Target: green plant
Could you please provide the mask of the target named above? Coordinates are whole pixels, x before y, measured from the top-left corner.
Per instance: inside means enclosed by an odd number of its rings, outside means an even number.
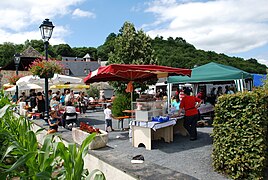
[[[226,174],[234,179],[264,179],[264,168],[266,167],[267,155],[267,127],[268,123],[267,119],[268,115],[268,93],[262,89],[259,89],[252,92],[238,93],[234,95],[229,95],[221,96],[218,100],[215,111],[215,118],[213,124],[214,127],[213,132],[213,151],[212,155],[214,168],[218,171]]]
[[[112,111],[113,115],[117,117],[119,116],[123,116],[125,114],[122,111],[127,109],[131,109],[131,102],[130,93],[125,93],[123,94],[117,94],[116,97],[113,102]]]
[[[60,179],[79,180],[87,178],[87,176],[89,177],[93,176],[93,174],[97,171],[94,171],[90,174],[88,174],[88,171],[84,169],[84,158],[88,152],[88,147],[89,143],[93,140],[96,135],[96,133],[92,133],[84,140],[80,148],[77,148],[75,144],[71,142],[66,148],[65,146],[62,142],[58,142],[57,147],[58,145],[58,150],[60,154],[60,157],[63,159],[64,163],[64,169],[62,169],[62,173],[63,172],[61,176],[59,176]],[[94,178],[99,178],[103,180],[105,180],[105,176],[102,172],[100,176],[99,174]]]
[[[10,107],[13,107],[9,104],[0,109],[0,173],[2,179],[10,179],[14,178],[27,179],[65,179],[69,180],[78,179],[85,179],[94,176],[94,179],[98,179],[102,180],[105,179],[103,173],[96,170],[93,171],[89,174],[87,170],[83,169],[84,165],[83,159],[88,151],[88,145],[94,137],[94,133],[87,138],[82,144],[81,148],[77,148],[75,144],[71,144],[67,147],[64,146],[63,142],[56,142],[55,138],[59,136],[51,135],[46,136],[42,145],[39,144],[35,136],[45,129],[42,128],[35,132],[31,130],[32,123],[25,118],[21,117],[15,117]],[[0,102],[5,101],[6,97],[4,96],[0,96]]]
[[[41,77],[50,76],[51,74],[58,73],[58,74],[62,73],[63,69],[63,65],[58,61],[54,60],[50,60],[46,61],[39,58],[40,59],[36,59],[30,66],[30,69],[29,69],[32,74]]]
[[[91,89],[87,90],[87,95],[88,93],[89,97],[91,97],[95,98],[96,95],[99,99],[100,90],[95,86],[90,86],[90,88]]]
[[[10,105],[11,104],[9,99],[7,95],[5,95],[3,88],[0,90],[0,108],[4,107],[4,106],[9,104]]]

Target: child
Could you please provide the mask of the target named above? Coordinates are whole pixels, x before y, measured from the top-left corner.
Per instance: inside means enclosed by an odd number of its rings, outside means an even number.
[[[48,119],[49,127],[48,134],[50,134],[58,131],[58,126],[60,117],[57,116],[57,112],[54,110],[53,109],[50,113],[50,119]]]
[[[106,126],[105,129],[107,133],[109,128],[110,129],[113,131],[115,130],[112,128],[112,118],[114,118],[112,114],[111,107],[112,107],[110,103],[109,103],[104,111],[105,118],[105,122]]]

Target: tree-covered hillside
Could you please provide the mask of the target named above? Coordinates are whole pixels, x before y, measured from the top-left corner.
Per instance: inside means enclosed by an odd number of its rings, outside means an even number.
[[[152,42],[153,47],[155,51],[157,59],[159,64],[163,65],[186,68],[192,68],[195,66],[199,66],[211,62],[216,62],[222,64],[229,65],[246,71],[250,73],[255,73],[266,74],[266,65],[259,64],[256,59],[243,60],[243,58],[235,57],[230,57],[224,54],[218,54],[212,51],[197,50],[194,46],[188,43],[182,38],[176,38],[174,39],[171,37],[165,40],[161,37],[156,37]]]
[[[215,62],[227,65],[233,66],[246,71],[252,73],[266,74],[266,66],[258,63],[256,59],[252,59],[244,60],[243,58],[235,57],[230,57],[224,54],[218,54],[212,51],[197,50],[194,46],[186,42],[187,41],[180,37],[175,38],[175,39],[171,37],[166,40],[161,37],[157,37],[153,39],[147,41],[151,43],[145,46],[148,47],[152,47],[153,51],[152,56],[156,58],[157,64],[162,65],[176,67],[187,68],[191,68],[205,64],[211,62]],[[117,33],[119,34],[112,33],[108,35],[104,44],[96,48],[94,47],[71,47],[67,44],[61,44],[53,46],[49,45],[49,57],[61,60],[61,56],[78,57],[83,57],[87,52],[95,59],[101,58],[103,61],[107,61],[109,59],[109,55],[113,55],[117,46],[116,45],[116,41],[117,37],[121,36],[122,32]],[[0,44],[0,67],[2,67],[8,63],[13,60],[13,55],[17,52],[21,52],[29,46],[31,46],[44,55],[44,51],[43,49],[44,45],[42,40],[28,40],[23,44],[16,45],[12,43],[6,43]],[[138,46],[142,49],[135,49],[135,52],[143,52],[142,47],[144,46]],[[146,36],[142,37],[141,35],[140,39],[147,38]],[[124,41],[124,37],[122,37],[122,42]],[[129,52],[130,54],[133,52]]]

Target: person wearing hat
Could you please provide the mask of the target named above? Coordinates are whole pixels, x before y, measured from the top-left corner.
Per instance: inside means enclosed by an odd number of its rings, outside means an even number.
[[[52,109],[53,105],[57,104],[55,105],[59,105],[59,101],[57,101],[57,94],[52,94],[52,99],[50,101],[50,106]]]
[[[106,109],[104,110],[105,120],[105,131],[107,132],[111,130],[114,131],[114,129],[112,127],[112,118],[114,118],[112,114],[111,107],[113,106],[109,103],[108,102]]]
[[[199,117],[197,108],[201,105],[202,101],[202,100],[194,96],[191,96],[191,90],[187,88],[187,89],[184,90],[185,97],[182,99],[180,104],[179,107],[180,108],[178,114],[180,116],[183,110],[185,111],[184,126],[188,132],[190,136],[190,140],[192,140],[192,141],[197,139],[197,130],[196,125]]]

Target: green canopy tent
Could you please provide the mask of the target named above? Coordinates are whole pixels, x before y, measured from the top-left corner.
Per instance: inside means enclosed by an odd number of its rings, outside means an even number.
[[[232,67],[212,62],[207,64],[206,64],[192,69],[192,73],[191,77],[185,76],[176,76],[168,77],[168,83],[192,83],[190,84],[208,83],[230,81],[234,81],[236,85],[238,91],[244,91],[242,90],[246,87],[245,80],[246,79],[253,79],[253,77],[251,74],[239,69]],[[252,80],[251,83],[252,85]]]

